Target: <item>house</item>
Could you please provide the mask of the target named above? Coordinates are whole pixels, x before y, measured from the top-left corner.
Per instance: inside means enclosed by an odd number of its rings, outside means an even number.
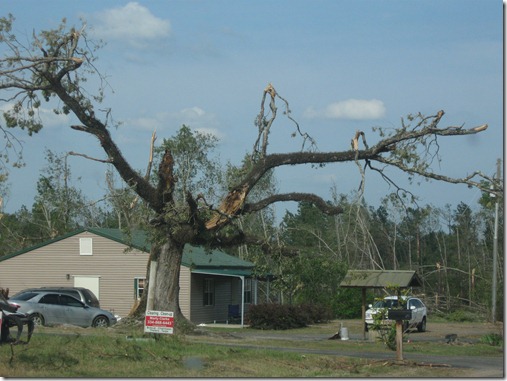
[[[150,247],[147,237],[143,232],[134,232],[128,235],[117,229],[85,228],[49,241],[0,258],[0,288],[9,288],[10,295],[29,287],[60,286],[87,287],[95,293],[100,302],[101,308],[111,311],[121,317],[127,316],[140,298],[144,290]],[[250,304],[255,304],[257,299],[257,280],[252,276],[254,264],[218,250],[207,253],[203,248],[187,245],[184,250],[180,272],[180,307],[184,316],[196,324],[218,322],[228,322],[231,309],[239,313],[242,325],[244,316]]]

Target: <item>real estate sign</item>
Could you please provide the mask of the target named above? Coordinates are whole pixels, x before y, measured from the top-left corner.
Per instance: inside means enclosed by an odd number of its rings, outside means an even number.
[[[144,333],[156,333],[173,334],[174,320],[174,316],[173,312],[163,311],[156,311],[150,310],[146,311],[145,318]]]

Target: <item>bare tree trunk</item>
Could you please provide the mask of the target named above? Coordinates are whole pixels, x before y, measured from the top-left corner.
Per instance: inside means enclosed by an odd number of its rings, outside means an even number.
[[[393,270],[397,270],[397,266],[396,249],[396,245],[397,231],[397,227],[395,223],[394,225],[394,235],[392,248],[393,254]]]
[[[336,241],[336,251],[338,255],[338,259],[341,260],[343,260],[343,258],[341,250],[341,242],[340,237],[339,224],[340,220],[338,215],[336,216],[334,216],[334,229]]]
[[[160,246],[155,282],[151,285],[155,287],[154,300],[154,310],[171,311],[175,314],[176,325],[178,321],[184,318],[179,305],[179,281],[175,282],[174,279],[179,279],[184,245],[178,245],[169,238]]]
[[[409,269],[412,270],[412,260],[411,251],[412,253],[411,248],[411,241],[409,238],[408,243],[408,253],[409,265]]]
[[[460,267],[461,263],[461,251],[460,240],[459,229],[456,229],[457,248],[458,260],[458,264]]]
[[[180,324],[188,324],[189,320],[182,314],[179,304],[179,281],[184,245],[176,243],[169,235],[164,226],[159,228],[165,236],[162,243],[152,243],[152,245],[146,273],[147,285],[146,290],[149,286],[154,288],[153,303],[153,309],[161,311],[169,311],[174,313],[175,323],[176,330]],[[140,303],[130,316],[143,317],[147,306],[147,292],[144,292],[141,299]],[[157,269],[155,275],[155,280],[149,279],[150,269],[150,265],[152,261],[157,261]],[[173,280],[178,278],[178,282]]]
[[[419,227],[417,227],[416,238],[417,251],[418,265],[421,277],[425,276],[424,275],[424,270],[422,257],[421,242]],[[423,290],[423,294],[425,291],[425,285],[424,281],[422,286]]]
[[[468,286],[469,302],[469,306],[473,305],[472,304],[472,298],[473,280],[473,276],[471,266],[470,250],[471,249],[467,248],[468,269],[469,276],[468,277]]]
[[[446,308],[448,312],[450,309],[450,303],[451,297],[449,281],[447,266],[448,261],[447,260],[447,252],[445,242],[445,238],[443,235],[442,239],[443,245],[443,249],[441,253],[443,253],[443,257],[442,257],[444,268],[445,286],[446,286],[445,290],[446,294]]]

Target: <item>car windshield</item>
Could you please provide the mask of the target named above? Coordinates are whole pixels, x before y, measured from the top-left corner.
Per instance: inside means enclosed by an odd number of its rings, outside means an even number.
[[[385,299],[387,300],[378,301],[372,306],[375,308],[390,308],[397,307],[398,305],[398,300],[392,299]]]

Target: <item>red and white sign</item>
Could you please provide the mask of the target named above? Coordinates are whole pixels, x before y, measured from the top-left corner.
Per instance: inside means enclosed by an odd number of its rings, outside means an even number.
[[[161,311],[154,311],[150,310],[146,312],[145,318],[144,333],[156,333],[173,334],[174,322],[174,317],[173,312]]]

